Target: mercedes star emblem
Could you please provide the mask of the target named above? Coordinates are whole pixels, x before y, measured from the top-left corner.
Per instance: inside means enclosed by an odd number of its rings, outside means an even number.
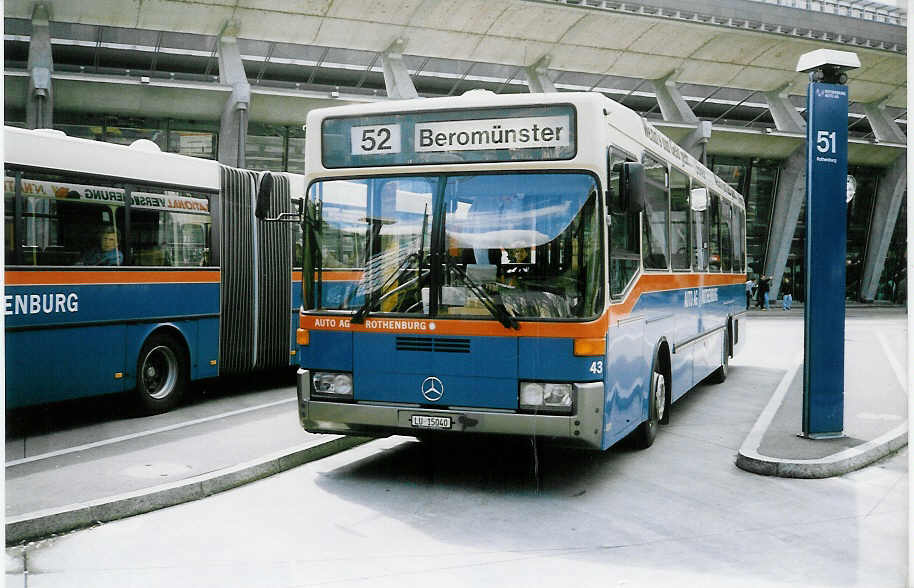
[[[423,396],[428,400],[432,402],[436,402],[442,398],[444,389],[441,380],[436,377],[428,377],[422,382],[421,389]]]

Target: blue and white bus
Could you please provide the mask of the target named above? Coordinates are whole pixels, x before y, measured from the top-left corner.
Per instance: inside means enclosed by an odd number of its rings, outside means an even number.
[[[412,100],[313,110],[307,120],[304,303],[297,332],[299,416],[306,431],[375,436],[402,434],[421,437],[468,434],[528,435],[557,443],[603,450],[631,434],[638,446],[649,447],[674,402],[704,379],[725,380],[729,359],[745,338],[745,206],[738,193],[634,112],[601,95],[589,93],[507,95],[475,90],[460,97]]]
[[[297,309],[300,305],[300,269],[293,275],[292,233],[287,225],[269,225],[255,220],[253,206],[259,174],[210,161],[161,152],[151,141],[140,141],[129,147],[69,137],[58,131],[5,128],[5,267],[6,407],[13,408],[90,396],[132,391],[145,412],[160,412],[176,406],[189,380],[290,365]],[[273,205],[291,211],[293,198],[303,198],[302,176],[276,174]]]

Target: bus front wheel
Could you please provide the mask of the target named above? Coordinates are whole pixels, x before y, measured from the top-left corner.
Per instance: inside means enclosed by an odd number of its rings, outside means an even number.
[[[172,337],[163,333],[158,333],[151,336],[143,346],[138,359],[136,394],[141,410],[147,414],[165,412],[175,407],[183,395],[187,382],[187,360],[182,346]]]
[[[656,370],[659,363],[655,361],[655,367],[651,374],[651,384],[649,404],[649,418],[640,424],[634,432],[633,439],[636,449],[646,449],[652,445],[656,437],[661,419],[663,419],[667,407],[666,402],[666,378],[662,373]]]

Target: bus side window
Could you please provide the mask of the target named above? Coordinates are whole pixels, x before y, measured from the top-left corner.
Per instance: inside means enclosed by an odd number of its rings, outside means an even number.
[[[642,240],[642,248],[643,264],[646,269],[668,269],[670,253],[668,234],[669,208],[669,196],[667,191],[668,181],[666,164],[649,156],[644,158],[645,174],[645,208],[642,220],[643,235]]]
[[[709,247],[710,251],[709,260],[709,271],[714,272],[721,272],[721,266],[720,227],[720,201],[719,197],[716,193],[709,191],[709,222],[710,226],[709,239]]]
[[[622,295],[640,268],[640,241],[639,212],[615,212],[608,201],[611,224],[609,228],[610,256],[610,296],[617,298]],[[610,193],[610,199],[619,194],[622,163],[636,160],[615,149],[611,149],[609,156],[609,172],[608,185]]]
[[[119,223],[115,228],[118,238],[123,234],[123,211],[116,196],[123,193],[108,186],[86,185],[90,180],[56,174],[22,173],[20,205],[22,210],[21,224],[16,234],[16,241],[9,246],[19,247],[19,263],[31,266],[64,266],[81,265],[89,254],[98,252],[101,246],[99,239],[103,228],[115,226],[115,217]],[[87,202],[82,199],[90,190],[111,198],[106,202]]]
[[[732,216],[732,210],[730,204],[725,200],[721,199],[720,204],[720,213],[719,217],[720,227],[721,253],[721,272],[730,272],[732,268],[732,255],[733,251],[731,238]]]
[[[706,188],[697,182],[693,182],[690,197],[691,228],[693,237],[692,250],[693,248],[692,267],[693,272],[708,272],[709,258],[709,250],[708,217],[710,213],[708,209],[708,193]]]
[[[691,242],[689,215],[689,177],[674,167],[671,171],[671,181],[670,194],[671,212],[670,227],[671,265],[674,270],[688,270],[691,266],[690,246]]]
[[[133,192],[133,204],[131,210],[130,242],[129,246],[133,265],[157,267],[198,267],[211,265],[210,253],[211,223],[208,207],[204,206],[205,196],[201,195],[166,191],[162,193],[156,188],[144,187],[139,191]],[[183,206],[185,210],[197,208],[202,212],[173,212],[163,207],[159,202],[163,197]]]
[[[6,265],[13,265],[16,263],[15,256],[15,179],[14,173],[6,169],[5,174],[4,215],[4,233],[5,253],[4,257]]]
[[[733,271],[739,273],[744,272],[744,258],[743,241],[745,233],[745,213],[741,208],[733,207],[732,222],[733,262]]]

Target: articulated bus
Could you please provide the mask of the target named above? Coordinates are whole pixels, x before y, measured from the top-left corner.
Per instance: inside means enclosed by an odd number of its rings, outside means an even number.
[[[315,110],[309,113],[305,179],[307,191],[303,220],[303,307],[297,332],[299,417],[306,431],[372,436],[402,434],[425,438],[466,434],[530,435],[548,442],[600,450],[629,436],[638,447],[650,446],[675,401],[704,379],[724,381],[731,356],[745,339],[745,210],[743,197],[636,113],[603,96],[586,92],[496,96],[488,91],[472,91],[459,97],[422,99]]]
[[[176,406],[189,380],[290,366],[301,290],[301,272],[293,272],[293,236],[288,225],[268,225],[255,219],[253,203],[260,173],[226,167],[217,162],[161,152],[152,141],[140,141],[129,147],[69,137],[58,131],[5,128],[5,245],[6,407],[13,408],[97,395],[132,391],[143,412],[160,412]],[[272,206],[291,211],[294,198],[304,198],[303,176],[276,174]]]

